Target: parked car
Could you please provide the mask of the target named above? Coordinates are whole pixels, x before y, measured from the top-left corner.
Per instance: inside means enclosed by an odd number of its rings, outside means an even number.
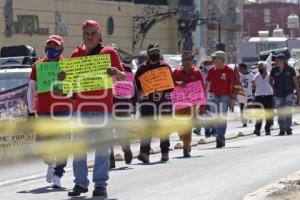
[[[181,65],[181,55],[177,54],[164,54],[162,59],[168,64],[169,64],[172,70],[173,70],[177,67]],[[132,69],[134,73],[137,71],[139,65],[144,62],[147,58],[147,56],[146,52],[141,52],[140,54],[133,59],[132,60],[131,65],[132,63]]]
[[[27,86],[29,78],[31,71],[31,65],[35,62],[36,58],[35,50],[31,46],[20,45],[19,46],[3,47],[1,48],[0,67],[0,120],[13,120],[18,117],[23,117],[27,116],[27,105],[26,96]]]

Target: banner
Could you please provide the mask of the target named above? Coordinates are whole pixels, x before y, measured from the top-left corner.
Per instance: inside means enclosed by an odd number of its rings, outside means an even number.
[[[181,109],[185,108],[190,107],[193,105],[201,104],[205,104],[206,102],[206,98],[205,93],[202,82],[200,81],[196,81],[189,83],[184,87],[176,87],[171,94],[172,99],[172,103],[175,107],[175,110]]]
[[[142,88],[144,94],[146,94],[164,91],[165,90],[172,89],[175,87],[171,72],[168,66],[165,67],[161,67],[148,71],[141,76],[139,78]]]
[[[15,88],[4,92],[0,92],[0,120],[13,120],[18,117],[26,117],[27,115],[27,102],[26,98],[27,90],[27,84]]]
[[[134,94],[134,74],[127,72],[126,73],[126,80],[122,81],[117,81],[115,77],[113,77],[114,86],[113,93],[116,96],[118,96],[126,98],[132,98]]]
[[[108,89],[113,88],[112,79],[107,73],[107,71],[111,66],[110,54],[103,54],[101,55],[97,55],[84,57],[68,58],[61,61],[59,63],[61,71],[63,71],[67,74],[66,78],[63,82],[63,93],[65,94],[71,92],[79,92],[99,90]]]
[[[27,116],[27,103],[26,98],[27,88],[27,84],[15,88],[1,93],[0,94],[0,122],[11,123],[22,123]],[[0,149],[2,149],[17,146],[25,146],[33,144],[35,141],[35,135],[27,131],[22,130],[22,132],[11,135],[13,134],[6,133],[1,131],[0,138]]]
[[[52,84],[56,82],[57,84],[57,86],[54,85],[53,88],[56,87],[57,87],[61,89],[61,83],[58,82],[57,75],[60,71],[60,67],[59,62],[42,62],[44,63],[40,63],[36,64],[37,80],[37,85],[38,93],[43,93],[51,91],[51,88]]]

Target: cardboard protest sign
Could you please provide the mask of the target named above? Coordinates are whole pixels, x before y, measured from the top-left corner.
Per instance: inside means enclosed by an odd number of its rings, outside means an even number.
[[[124,81],[117,81],[115,77],[114,80],[114,86],[113,93],[116,97],[117,96],[128,98],[132,98],[132,97],[134,94],[134,75],[132,73],[126,72],[126,80]]]
[[[189,83],[184,87],[176,87],[171,94],[172,98],[172,102],[175,107],[175,110],[186,108],[192,106],[199,104],[205,104],[206,102],[206,98],[204,89],[201,81],[195,81],[190,83]]]
[[[172,89],[175,87],[171,72],[168,66],[165,67],[161,67],[148,71],[138,78],[140,79],[141,85],[143,93],[146,94],[164,91],[165,90]]]
[[[64,94],[65,94],[71,91],[74,92],[79,92],[99,90],[108,89],[113,88],[112,79],[107,73],[107,69],[111,67],[111,62],[109,54],[103,54],[101,55],[97,55],[84,57],[80,57],[64,59],[60,64],[61,71],[65,71],[67,75],[65,80],[63,82],[63,90]]]
[[[43,93],[51,91],[51,88],[56,87],[61,88],[61,83],[58,82],[57,75],[59,73],[60,69],[59,62],[42,62],[44,63],[40,63],[36,64],[37,81],[37,85],[38,93]]]

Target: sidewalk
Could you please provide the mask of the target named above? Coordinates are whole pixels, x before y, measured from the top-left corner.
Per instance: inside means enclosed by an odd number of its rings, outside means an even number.
[[[252,193],[245,196],[243,200],[284,200],[282,199],[291,200],[299,200],[300,198],[300,170],[290,175],[262,188]]]

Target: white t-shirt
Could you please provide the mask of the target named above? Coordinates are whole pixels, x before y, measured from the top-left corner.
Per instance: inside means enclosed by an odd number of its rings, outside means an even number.
[[[252,90],[252,81],[254,77],[253,73],[249,72],[250,73],[244,74],[240,73],[240,79],[246,95],[247,99],[252,99],[254,98]]]
[[[260,73],[257,73],[254,77],[254,79],[253,79],[255,83],[256,87],[255,94],[255,96],[260,96],[273,95],[273,90],[270,84],[269,83],[269,75],[267,75],[264,79]]]

